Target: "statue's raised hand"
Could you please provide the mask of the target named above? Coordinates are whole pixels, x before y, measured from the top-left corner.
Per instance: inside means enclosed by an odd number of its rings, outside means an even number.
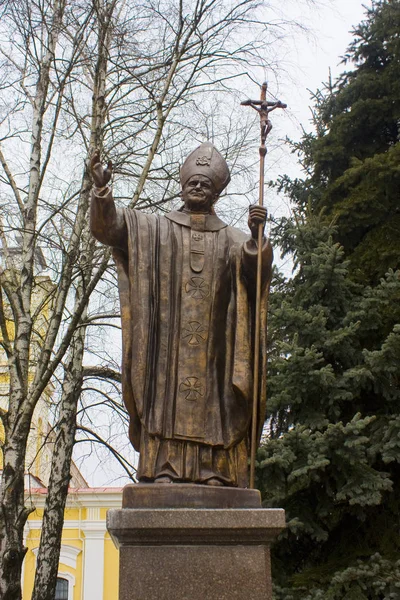
[[[90,164],[90,169],[94,184],[98,188],[102,188],[106,186],[110,180],[112,175],[112,162],[108,161],[107,167],[104,169],[100,158],[100,154],[99,150],[95,150],[92,156]]]
[[[252,236],[254,239],[258,239],[258,233],[259,225],[262,225],[264,233],[264,230],[267,217],[267,209],[263,206],[257,204],[249,206],[249,213],[248,224],[251,231]]]

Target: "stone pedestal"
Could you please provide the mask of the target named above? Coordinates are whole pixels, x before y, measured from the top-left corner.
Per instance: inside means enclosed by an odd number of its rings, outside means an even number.
[[[181,484],[161,485],[150,484],[130,486],[124,489],[123,509],[108,511],[107,527],[115,543],[120,549],[120,600],[271,600],[270,556],[269,549],[270,543],[284,526],[284,510],[261,509],[258,491]],[[207,508],[197,508],[200,500]]]

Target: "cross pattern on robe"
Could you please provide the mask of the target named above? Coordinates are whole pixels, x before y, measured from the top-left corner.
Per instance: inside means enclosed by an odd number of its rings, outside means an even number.
[[[204,395],[204,388],[200,381],[197,377],[188,377],[181,383],[179,387],[179,391],[185,394],[186,400],[192,401],[196,401]]]

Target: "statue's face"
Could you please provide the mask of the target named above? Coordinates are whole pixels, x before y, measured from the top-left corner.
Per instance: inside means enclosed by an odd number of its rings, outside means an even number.
[[[193,212],[210,212],[212,205],[216,199],[217,195],[213,184],[209,178],[203,175],[193,175],[185,184],[182,191],[182,196],[185,206],[185,208]]]

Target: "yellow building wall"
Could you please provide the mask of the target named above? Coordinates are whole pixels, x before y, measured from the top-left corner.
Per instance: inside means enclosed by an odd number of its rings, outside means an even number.
[[[59,573],[69,573],[75,578],[75,582],[73,600],[82,600],[82,556],[83,542],[80,538],[79,529],[65,531],[62,537],[62,545],[66,545],[74,547],[80,550],[80,554],[77,556],[76,569],[59,562]],[[33,550],[38,548],[40,540],[40,529],[31,531],[26,541],[26,545],[28,549],[25,559],[24,579],[23,590],[23,600],[31,600],[34,582],[36,563],[36,557]]]
[[[73,501],[79,503],[80,507],[68,507],[65,511],[65,518],[62,539],[62,547],[58,572],[60,577],[71,575],[74,580],[72,600],[118,600],[119,558],[119,553],[110,537],[108,532],[104,531],[104,539],[99,539],[98,544],[104,543],[104,565],[98,565],[96,576],[103,576],[103,598],[84,597],[85,530],[93,524],[86,518],[93,513],[93,508],[89,509],[83,504],[88,497],[90,503],[90,493],[86,493],[81,495],[75,492],[72,493]],[[43,515],[43,508],[39,507],[28,518],[28,531],[25,542],[28,549],[24,560],[23,575],[22,600],[31,600],[34,582],[36,563],[36,555],[40,540],[41,529],[40,525]],[[63,552],[63,548],[77,548],[76,564],[75,568],[62,562]],[[100,519],[98,524],[105,529],[105,520],[108,507],[103,506],[99,510]],[[115,505],[120,505],[121,493],[116,495]],[[102,498],[97,489],[95,498]],[[43,497],[40,502],[45,502]]]

